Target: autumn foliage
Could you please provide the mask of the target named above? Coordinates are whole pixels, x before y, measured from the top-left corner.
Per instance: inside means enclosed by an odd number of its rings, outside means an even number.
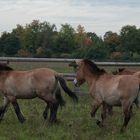
[[[45,21],[41,23],[39,20],[35,20],[30,23],[25,25],[26,26],[19,25],[14,29],[10,32],[5,32],[1,34],[0,41],[0,56],[8,56],[31,57],[46,57],[81,58],[88,58],[103,61],[107,60],[112,61],[116,60],[139,61],[140,59],[140,30],[135,26],[126,25],[120,30],[120,34],[112,31],[107,31],[103,37],[98,36],[94,31],[86,32],[85,27],[79,24],[75,30],[71,25],[67,24],[62,24],[60,29],[58,32],[56,25]]]

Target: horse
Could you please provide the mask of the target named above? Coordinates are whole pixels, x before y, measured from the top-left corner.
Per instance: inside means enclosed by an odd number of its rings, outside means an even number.
[[[139,79],[140,77],[140,71],[136,71],[132,70],[134,71],[124,68],[120,68],[117,70],[112,72],[112,74],[117,75],[133,75],[138,77]]]
[[[111,72],[115,75],[133,75],[138,77],[139,79],[140,77],[140,71],[131,71],[124,68],[121,68],[116,71]]]
[[[0,90],[1,94],[4,96],[4,101],[2,106],[0,109],[0,120],[2,120],[7,109],[10,103],[13,105],[16,114],[19,121],[22,123],[26,120],[20,110],[19,103],[18,105],[17,99],[32,99],[36,97],[40,98],[41,99],[46,102],[46,106],[44,111],[43,114],[44,119],[47,119],[48,113],[49,109],[50,111],[49,123],[53,123],[57,121],[57,111],[59,106],[64,106],[65,102],[61,94],[60,87],[61,86],[64,91],[73,99],[73,101],[77,102],[79,100],[78,99],[74,92],[71,91],[68,87],[65,80],[62,75],[51,69],[47,68],[39,68],[26,71],[18,71],[14,70],[10,67],[7,65],[0,64]]]
[[[137,71],[126,70],[128,69],[123,68],[119,68],[118,70],[111,72],[115,75],[130,75],[135,73]]]
[[[89,92],[94,101],[91,113],[91,117],[97,118],[96,117],[96,113],[98,109],[102,104],[103,108],[103,112],[101,114],[102,122],[98,119],[96,119],[96,124],[100,126],[104,127],[103,123],[106,117],[106,107],[109,106],[122,106],[124,117],[124,119],[123,124],[121,128],[121,132],[123,132],[127,126],[132,114],[132,107],[134,102],[136,104],[139,109],[140,107],[140,92],[139,94],[140,88],[140,82],[138,78],[134,76],[130,75],[115,75],[107,73],[104,69],[100,69],[95,63],[87,59],[82,59],[84,60],[79,60],[75,61],[75,65],[77,66],[76,75],[76,77],[73,82],[74,82],[75,86],[80,86],[84,83],[87,82],[87,83],[89,87]]]

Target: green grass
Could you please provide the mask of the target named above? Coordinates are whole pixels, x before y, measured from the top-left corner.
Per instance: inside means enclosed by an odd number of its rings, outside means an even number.
[[[63,93],[63,95],[66,101],[66,107],[62,108],[63,109],[59,108],[58,113],[58,119],[60,119],[60,123],[55,125],[51,126],[43,119],[42,114],[45,108],[45,103],[39,99],[25,100],[18,100],[21,109],[23,113],[26,118],[25,124],[20,124],[11,105],[8,109],[7,113],[5,115],[4,120],[1,121],[0,126],[0,140],[64,140],[102,140],[100,139],[107,140],[136,140],[140,139],[140,111],[134,107],[134,115],[129,124],[127,129],[125,133],[120,133],[120,128],[122,124],[123,118],[121,108],[114,108],[114,115],[106,120],[106,127],[101,129],[96,124],[93,118],[90,117],[91,105],[92,101],[89,95],[79,97],[79,104],[74,104],[68,96]],[[36,63],[12,63],[11,66],[19,70],[23,70],[30,69],[38,67],[50,67],[55,69],[60,72],[72,72],[73,70],[68,68],[68,64],[56,64]],[[81,90],[87,90],[87,86],[83,86]],[[72,83],[69,83],[69,86],[73,89]],[[98,111],[97,116],[100,116],[100,111]],[[2,104],[1,100],[0,104]]]
[[[9,107],[8,111],[5,115],[4,119],[0,124],[0,140],[24,140],[28,139],[33,140],[63,140],[61,139],[70,140],[98,140],[102,139],[107,140],[116,140],[120,139],[123,140],[127,140],[140,139],[140,132],[139,134],[140,126],[140,122],[139,120],[140,116],[140,112],[136,109],[134,109],[134,114],[135,114],[131,120],[125,133],[121,134],[119,131],[122,124],[122,119],[121,108],[118,108],[114,109],[114,115],[106,120],[106,127],[101,129],[96,124],[94,120],[90,116],[91,105],[91,100],[89,96],[79,97],[79,102],[78,104],[74,104],[68,97],[64,95],[67,102],[66,107],[63,108],[58,110],[58,118],[60,119],[60,123],[59,124],[55,124],[51,126],[46,122],[44,120],[42,116],[42,113],[45,107],[45,103],[42,101],[38,99],[28,100],[19,100],[19,103],[22,111],[26,117],[27,121],[23,124],[20,124],[18,121],[12,106]],[[99,117],[100,112],[96,113]]]

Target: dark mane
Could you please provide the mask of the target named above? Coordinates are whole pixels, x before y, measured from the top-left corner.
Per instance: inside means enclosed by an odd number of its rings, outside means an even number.
[[[10,67],[5,64],[1,63],[0,64],[0,71],[10,71],[14,69]]]
[[[84,63],[88,68],[91,72],[92,73],[97,75],[101,75],[107,72],[103,69],[98,68],[96,64],[93,62],[87,59],[84,59],[83,61]]]

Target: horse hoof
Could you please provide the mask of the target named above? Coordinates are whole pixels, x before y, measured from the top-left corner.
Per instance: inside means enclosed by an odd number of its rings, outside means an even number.
[[[103,128],[104,127],[101,121],[97,120],[96,123],[100,128]]]
[[[20,121],[19,119],[20,123],[23,123],[27,120],[24,118],[23,117]]]
[[[56,119],[54,122],[57,124],[60,124],[61,122],[61,120],[60,119]]]
[[[47,115],[45,114],[43,114],[43,118],[46,120],[47,119]]]
[[[108,114],[109,116],[113,116],[113,112],[109,112]]]
[[[59,119],[55,119],[53,120],[49,120],[49,122],[51,125],[55,124],[59,124],[61,121]]]
[[[125,129],[123,128],[121,128],[120,131],[120,133],[124,133]]]
[[[0,123],[3,119],[3,116],[0,116]]]
[[[94,117],[94,113],[90,112],[92,113],[90,113],[91,117]]]
[[[0,118],[0,122],[2,122],[3,118]]]

